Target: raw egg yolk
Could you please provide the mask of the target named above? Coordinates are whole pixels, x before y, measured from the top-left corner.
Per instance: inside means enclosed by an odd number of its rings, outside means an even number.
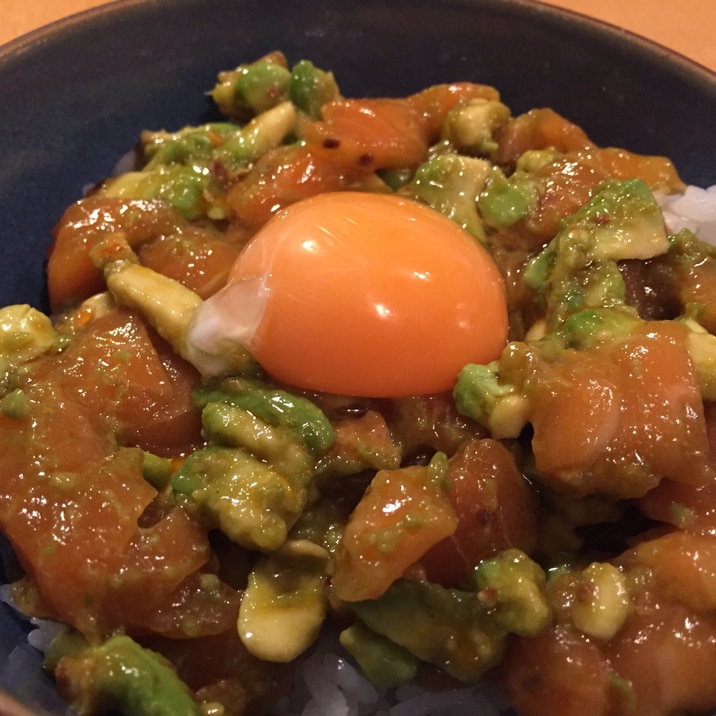
[[[344,395],[372,397],[394,397],[450,391],[461,368],[468,363],[486,363],[498,357],[507,339],[507,314],[504,285],[489,253],[452,221],[427,206],[391,195],[338,191],[300,201],[278,213],[257,233],[236,260],[224,289],[206,301],[197,318],[197,335],[213,333],[215,339],[240,341],[273,379],[301,388]]]

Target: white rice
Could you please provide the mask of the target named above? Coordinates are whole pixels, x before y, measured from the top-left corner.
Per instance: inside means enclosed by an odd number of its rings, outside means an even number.
[[[689,186],[683,194],[663,197],[660,198],[666,224],[670,232],[675,233],[683,229],[690,229],[699,239],[716,245],[716,184],[705,189],[693,186]]]

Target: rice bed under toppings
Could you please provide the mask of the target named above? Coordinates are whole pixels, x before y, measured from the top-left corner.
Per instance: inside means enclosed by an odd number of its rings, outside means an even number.
[[[664,197],[661,201],[666,223],[670,231],[674,233],[684,229],[689,229],[700,239],[716,245],[716,184],[705,189],[689,185],[683,194]]]

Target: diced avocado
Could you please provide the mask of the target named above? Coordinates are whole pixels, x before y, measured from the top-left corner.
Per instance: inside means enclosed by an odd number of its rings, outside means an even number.
[[[52,324],[50,318],[38,310],[28,305],[12,305],[0,308],[0,383],[4,381],[4,374],[16,367],[33,359],[55,348],[59,337]]]
[[[436,584],[403,579],[396,582],[378,599],[351,603],[350,607],[369,629],[402,646],[419,659],[437,666],[458,680],[474,683],[502,657],[507,634],[536,635],[549,624],[551,614],[545,595],[545,574],[537,564],[519,550],[509,549],[482,563],[476,568],[475,577],[478,592],[470,592],[444,588]]]
[[[132,200],[159,200],[168,203],[187,219],[195,219],[205,215],[217,219],[225,218],[224,210],[219,204],[211,202],[212,186],[211,176],[200,167],[173,164],[161,165],[147,170],[128,172],[105,182],[101,190],[103,196]]]
[[[379,599],[351,603],[350,607],[369,629],[402,646],[419,659],[437,666],[458,680],[473,683],[499,661],[503,652],[506,632],[492,618],[475,593],[446,589],[436,584],[403,580],[396,581]]]
[[[240,607],[237,625],[240,638],[249,651],[259,658],[268,661],[282,663],[292,661],[312,645],[318,636],[328,609],[326,582],[328,572],[329,556],[325,549],[307,540],[289,539],[280,549],[273,553],[260,557],[250,574]]]
[[[326,452],[335,441],[335,434],[331,423],[322,411],[308,399],[248,378],[228,378],[218,384],[203,384],[194,391],[194,401],[198,408],[203,408],[210,402],[224,402],[248,411],[270,425],[283,427],[292,432],[296,438],[302,442],[313,456],[318,457]]]
[[[677,233],[669,236],[669,243],[670,245],[668,259],[675,263],[684,265],[688,268],[703,264],[704,262],[716,260],[716,246],[700,239],[691,231],[687,229],[683,229]]]
[[[582,632],[596,639],[609,640],[620,630],[630,613],[631,603],[627,587],[627,579],[614,565],[604,562],[593,562],[581,572],[581,577],[571,609],[571,616],[576,627]]]
[[[273,53],[250,64],[243,64],[232,70],[223,71],[219,74],[217,82],[210,95],[224,115],[244,117],[263,112],[285,100],[291,75],[286,66],[285,58],[279,53]]]
[[[708,332],[693,319],[683,318],[679,320],[690,329],[687,339],[687,348],[693,363],[701,394],[704,400],[716,401],[716,336]]]
[[[524,272],[524,281],[544,300],[549,330],[555,330],[571,315],[587,309],[623,307],[625,299],[625,284],[617,263],[624,259],[648,259],[665,253],[669,248],[661,211],[648,186],[640,179],[622,181],[612,180],[603,183],[593,197],[574,214],[563,221],[562,227],[550,244],[528,264]]]
[[[171,483],[174,491],[187,499],[186,508],[198,510],[211,525],[220,529],[230,539],[247,548],[270,551],[278,549],[284,542],[291,527],[304,508],[307,498],[306,489],[242,449],[213,446],[194,452],[173,475]]]
[[[335,554],[343,534],[350,513],[366,487],[366,480],[354,475],[347,477],[343,480],[332,483],[317,493],[304,510],[291,531],[290,538],[294,540],[306,540],[321,546],[331,555]]]
[[[516,174],[509,180],[497,170],[491,174],[484,190],[480,195],[477,203],[480,214],[486,223],[492,227],[501,228],[511,226],[529,215],[534,205],[535,199],[535,193],[532,184],[523,178],[523,174]]]
[[[412,179],[415,171],[411,168],[395,168],[389,167],[377,170],[376,174],[387,187],[394,191],[404,188]]]
[[[608,343],[619,342],[628,338],[641,322],[635,310],[626,305],[613,308],[591,308],[580,311],[568,317],[559,329],[558,333],[565,346],[580,350],[594,347]]]
[[[351,626],[341,632],[339,639],[342,646],[352,655],[367,678],[375,685],[382,688],[391,688],[413,681],[418,671],[419,660],[406,649],[387,638],[371,630],[361,620],[356,620]]]
[[[340,92],[335,80],[333,73],[324,71],[318,68],[311,62],[303,59],[292,68],[290,80],[288,86],[288,97],[298,109],[312,119],[320,119],[322,105],[340,98]]]
[[[251,121],[230,137],[221,145],[216,148],[213,154],[213,159],[219,162],[228,172],[233,173],[249,167],[261,156],[271,149],[279,145],[294,132],[296,127],[297,115],[294,105],[290,102],[286,101],[268,109],[255,117]]]
[[[158,490],[162,490],[169,485],[173,469],[172,460],[169,458],[159,456],[147,451],[143,451],[143,460],[142,473],[145,480]]]
[[[235,103],[246,106],[258,114],[267,110],[276,105],[286,94],[291,75],[287,69],[277,63],[261,61],[252,65],[244,72],[240,73],[234,84]]]
[[[523,277],[526,284],[534,290],[539,290],[547,284],[558,260],[558,253],[556,245],[551,244],[545,248],[526,265]]]
[[[199,716],[201,711],[190,690],[177,676],[173,666],[162,656],[141,646],[129,637],[121,635],[112,637],[100,645],[82,647],[76,642],[72,644],[68,654],[60,658],[54,673],[63,694],[79,713],[111,713],[129,716]]]
[[[185,127],[176,132],[156,131],[143,133],[140,145],[140,156],[137,168],[106,180],[100,188],[100,193],[106,196],[134,200],[160,200],[169,203],[187,219],[195,219],[205,216],[216,219],[225,219],[226,211],[211,170],[215,148],[241,129],[235,125],[224,123],[211,123],[206,125]]]
[[[476,567],[475,578],[480,598],[497,624],[507,632],[528,636],[536,636],[549,624],[551,613],[545,595],[546,576],[540,566],[521,551],[516,549],[507,549],[492,558],[484,560]]]
[[[143,169],[150,170],[162,165],[178,164],[193,165],[209,165],[214,147],[239,130],[238,125],[227,123],[209,123],[198,126],[187,126],[175,132],[145,130],[141,136],[140,149],[146,163]]]
[[[534,360],[558,361],[564,349],[588,350],[625,340],[642,322],[637,310],[626,303],[626,286],[618,262],[628,258],[644,259],[660,255],[669,248],[659,207],[647,185],[640,180],[617,181],[611,180],[603,183],[590,201],[564,221],[558,235],[524,268],[523,279],[544,305],[545,315],[539,322],[539,328],[529,332],[523,340],[509,343],[499,360],[486,366],[468,365],[460,372],[454,391],[458,411],[488,427],[495,438],[517,437],[528,420],[530,405],[523,385],[525,370],[517,370],[524,377],[511,379],[508,365],[527,364]],[[481,198],[489,205],[501,191],[513,192],[516,188],[514,184],[499,179],[493,182]],[[708,368],[701,372],[700,382],[708,389]]]
[[[443,136],[461,152],[478,154],[493,157],[497,148],[497,143],[494,138],[495,132],[511,118],[511,111],[507,106],[496,100],[490,100],[483,98],[474,98],[465,105],[461,105],[451,111],[447,116],[444,127]]]
[[[15,420],[21,420],[27,417],[30,413],[28,401],[24,391],[18,388],[10,392],[0,400],[0,413],[6,417]]]
[[[315,461],[302,443],[289,428],[269,424],[249,411],[228,402],[220,401],[212,401],[206,405],[202,411],[203,434],[210,442],[235,447],[241,447],[270,463],[275,469],[287,476],[294,477],[301,482],[307,481],[311,476]]]
[[[554,162],[562,153],[552,147],[543,149],[534,149],[528,150],[518,157],[515,168],[516,173],[534,173]]]
[[[499,362],[495,361],[487,365],[477,364],[468,364],[459,372],[453,394],[458,412],[479,422],[489,428],[493,437],[500,439],[518,437],[526,424],[529,405],[527,399],[515,385],[500,379],[499,372]]]
[[[261,155],[280,144],[295,131],[297,111],[291,102],[285,101],[260,113],[243,126],[226,123],[212,123],[196,127],[186,127],[174,133],[161,132],[145,133],[143,139],[144,166],[137,169],[106,180],[99,190],[105,196],[136,200],[160,200],[169,203],[186,218],[191,220],[205,217],[218,221],[228,217],[223,184],[227,176],[235,175],[250,167]]]
[[[403,189],[407,194],[427,204],[454,221],[478,240],[483,241],[485,237],[483,226],[477,211],[476,201],[491,170],[490,164],[485,160],[467,157],[452,153],[438,155],[430,159],[418,168],[411,183]]]
[[[624,181],[611,180],[604,183],[593,197],[566,221],[560,233],[564,235],[564,242],[587,252],[589,260],[597,261],[604,260],[617,261],[625,259],[649,259],[667,252],[669,245],[660,207],[647,184],[638,178]]]

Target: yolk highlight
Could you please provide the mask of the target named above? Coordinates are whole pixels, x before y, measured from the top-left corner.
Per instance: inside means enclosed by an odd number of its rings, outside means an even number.
[[[342,192],[324,194],[299,202],[280,212],[257,233],[235,262],[226,287],[207,302],[218,319],[213,330],[236,334],[266,371],[275,379],[297,387],[339,394],[375,397],[396,397],[452,390],[458,371],[468,362],[486,363],[498,357],[507,339],[507,314],[503,282],[488,252],[453,222],[426,206],[391,195]],[[237,331],[231,324],[248,324]]]

